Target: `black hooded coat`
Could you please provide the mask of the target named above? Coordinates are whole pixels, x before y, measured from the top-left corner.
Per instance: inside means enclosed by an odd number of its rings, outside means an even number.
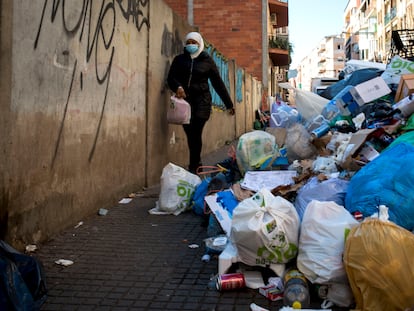
[[[233,108],[233,104],[225,85],[222,80],[216,65],[214,61],[207,52],[203,51],[195,58],[191,58],[190,54],[184,49],[184,53],[176,56],[173,61],[170,68],[167,80],[170,89],[175,92],[179,86],[183,87],[186,94],[185,100],[191,105],[192,115],[202,119],[209,119],[212,107],[212,100],[208,79],[222,100],[227,109]]]

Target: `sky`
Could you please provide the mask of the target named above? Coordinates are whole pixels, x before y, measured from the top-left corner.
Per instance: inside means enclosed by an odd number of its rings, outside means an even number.
[[[291,69],[295,69],[302,59],[308,55],[322,40],[326,36],[339,34],[343,31],[344,21],[344,12],[349,0],[289,0],[288,4],[289,12],[289,40],[293,47],[293,51]]]

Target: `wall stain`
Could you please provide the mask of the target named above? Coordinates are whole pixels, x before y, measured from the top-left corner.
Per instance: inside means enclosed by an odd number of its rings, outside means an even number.
[[[65,32],[70,41],[77,39],[80,43],[84,43],[86,50],[86,64],[92,61],[95,66],[95,77],[98,84],[104,86],[104,92],[98,121],[96,127],[95,135],[89,152],[88,161],[92,161],[96,148],[104,114],[110,82],[110,76],[116,51],[114,41],[116,22],[117,16],[123,18],[127,23],[131,20],[134,24],[137,31],[140,32],[145,25],[149,29],[149,0],[102,0],[99,10],[94,10],[93,4],[93,0],[81,0],[76,2],[77,6],[75,7],[72,1],[58,0],[44,0],[37,32],[34,42],[34,50],[36,50],[41,42],[42,29],[46,20],[47,13],[50,12],[50,21],[53,25],[59,15]],[[65,105],[64,113],[62,119],[58,132],[58,137],[56,142],[55,151],[52,157],[52,168],[55,163],[61,139],[70,97],[73,90],[73,84],[76,74],[79,74],[80,86],[80,91],[84,90],[83,77],[83,72],[77,70],[77,62],[82,60],[75,59],[72,76]],[[102,49],[110,53],[103,53]],[[76,13],[72,8],[77,8]],[[129,34],[127,42],[129,43]],[[59,27],[57,23],[55,27]],[[98,71],[98,63],[100,67]]]

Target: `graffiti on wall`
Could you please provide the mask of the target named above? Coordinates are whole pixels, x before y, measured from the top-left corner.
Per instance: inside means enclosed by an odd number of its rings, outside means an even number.
[[[45,24],[49,21],[46,17],[50,16],[50,21],[53,25],[57,19],[62,23],[55,23],[56,28],[62,25],[65,33],[70,40],[77,40],[85,46],[85,60],[75,59],[72,69],[72,75],[67,95],[65,106],[59,130],[52,162],[53,167],[61,140],[65,121],[75,78],[79,77],[80,85],[80,89],[83,90],[83,73],[77,69],[77,65],[78,61],[84,61],[94,64],[96,82],[104,87],[103,94],[103,99],[100,105],[100,115],[96,127],[94,139],[88,157],[88,161],[92,160],[100,132],[106,104],[114,56],[116,49],[114,42],[114,37],[116,33],[116,19],[118,16],[124,19],[127,23],[132,22],[139,33],[145,25],[149,29],[149,0],[101,0],[100,5],[94,6],[92,0],[77,0],[74,5],[74,1],[56,0],[44,0],[36,37],[34,41],[34,51],[38,48],[41,36],[46,34],[42,33]],[[76,6],[76,10],[72,9]]]
[[[165,23],[162,36],[161,55],[165,56],[168,59],[165,66],[164,76],[165,78],[163,86],[160,93],[164,93],[168,89],[167,78],[171,63],[169,59],[175,56],[183,51],[183,43],[181,39],[177,29],[176,28],[175,34],[168,29]]]

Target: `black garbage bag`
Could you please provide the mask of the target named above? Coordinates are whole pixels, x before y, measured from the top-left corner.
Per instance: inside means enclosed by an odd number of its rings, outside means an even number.
[[[324,90],[321,94],[321,96],[330,100],[334,98],[343,88],[349,85],[354,86],[377,77],[383,73],[383,70],[375,68],[364,68],[362,69],[356,70],[347,78],[339,81],[331,85]]]
[[[42,267],[39,261],[33,257],[19,252],[5,242],[0,240],[0,310],[33,311],[38,311],[47,298],[47,290]]]

